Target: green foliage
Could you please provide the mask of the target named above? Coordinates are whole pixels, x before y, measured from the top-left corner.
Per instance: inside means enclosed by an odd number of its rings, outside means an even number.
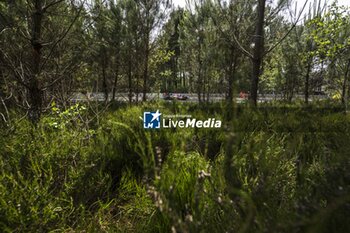
[[[341,113],[341,108],[329,108],[329,103],[320,103],[304,108],[294,105],[267,105],[259,109],[251,109],[243,105],[234,109],[235,117],[232,123],[224,120],[225,111],[218,105],[199,106],[179,103],[169,104],[155,103],[123,108],[104,114],[97,127],[90,123],[91,129],[78,117],[88,113],[79,104],[64,111],[53,105],[53,113],[46,115],[36,127],[25,121],[17,122],[13,129],[1,129],[3,135],[0,140],[0,226],[2,232],[62,231],[67,232],[167,232],[171,231],[184,232],[262,232],[267,230],[273,232],[345,232],[350,229],[347,221],[349,196],[349,117]],[[162,109],[163,114],[191,114],[198,119],[213,116],[224,121],[224,129],[219,130],[193,129],[178,129],[144,130],[140,117],[145,110]],[[52,122],[58,122],[57,127],[52,127]]]
[[[329,10],[323,17],[319,16],[307,22],[307,27],[312,29],[310,34],[309,39],[313,40],[316,46],[316,50],[311,52],[311,55],[315,56],[316,55],[324,59],[328,59],[332,60],[341,54],[346,53],[350,44],[350,41],[348,37],[349,31],[348,27],[350,18],[346,8],[338,6],[334,3],[330,6]]]
[[[57,129],[59,128],[62,129],[66,127],[72,127],[72,123],[78,124],[82,125],[81,124],[83,120],[82,117],[86,111],[86,107],[82,105],[78,104],[76,104],[64,110],[59,109],[56,105],[54,101],[51,105],[51,115],[47,117],[43,120],[43,124],[46,124],[51,127]]]

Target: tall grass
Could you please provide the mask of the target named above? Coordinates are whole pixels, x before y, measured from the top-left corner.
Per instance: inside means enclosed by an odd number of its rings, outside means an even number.
[[[120,107],[93,118],[89,110],[79,105],[63,110],[53,105],[52,110],[36,127],[24,120],[14,123],[10,128],[3,126],[1,130],[0,147],[0,232],[212,232],[348,232],[350,228],[348,217],[350,213],[350,144],[349,117],[334,108],[320,104],[305,108],[293,105],[266,105],[256,110],[244,105],[233,108],[218,104],[199,106],[190,104],[158,103]],[[160,109],[163,114],[189,114],[199,119],[214,118],[223,120],[223,127],[219,129],[173,129],[145,130],[139,117],[143,115],[143,111]]]

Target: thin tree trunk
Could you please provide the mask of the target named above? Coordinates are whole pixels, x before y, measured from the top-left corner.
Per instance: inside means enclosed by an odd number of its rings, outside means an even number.
[[[173,69],[175,84],[176,89],[178,89],[178,85],[181,85],[181,81],[180,79],[180,84],[178,84],[178,73],[177,68],[178,64],[178,60],[175,56],[174,63],[174,65]]]
[[[230,60],[230,64],[228,74],[228,85],[227,100],[230,102],[232,102],[233,98],[233,57],[232,55],[233,51],[232,53],[233,48],[231,48]]]
[[[311,67],[311,61],[308,61],[307,68],[307,70],[305,78],[305,83],[304,96],[305,100],[304,98],[306,104],[308,104],[309,100],[309,82]]]
[[[181,72],[182,84],[183,89],[186,90],[186,81],[184,72]]]
[[[108,102],[108,87],[106,73],[106,59],[102,59],[102,87],[104,95],[105,101],[106,102]],[[104,56],[105,58],[105,55]]]
[[[254,46],[252,62],[253,67],[252,70],[250,98],[251,102],[256,106],[257,105],[258,91],[259,77],[261,73],[261,67],[264,48],[264,20],[265,6],[266,0],[259,0],[258,2],[257,13],[257,20],[254,39]]]
[[[148,88],[147,89],[148,82],[147,84],[148,80],[148,71],[149,55],[149,48],[148,43],[149,43],[147,40],[146,44],[147,43],[146,47],[145,56],[144,66],[143,81],[143,94],[142,101],[146,101],[147,99],[147,90]]]
[[[136,103],[140,102],[139,101],[139,75],[140,74],[136,73],[136,88],[135,93],[136,91],[135,95],[136,93]]]
[[[293,92],[294,87],[292,83],[290,89],[287,93],[288,93],[288,102],[291,103],[292,102],[294,93]]]
[[[119,69],[119,62],[116,66],[115,75],[113,86],[112,96],[112,100],[110,101],[115,101],[115,98],[117,86],[118,81]]]
[[[346,90],[347,90],[348,82],[348,75],[350,67],[350,59],[349,59],[347,64],[346,71],[345,71],[343,83],[342,88],[342,97],[341,99],[345,109],[345,112],[347,112],[347,108],[348,94]]]
[[[147,89],[148,73],[148,60],[149,56],[148,52],[146,52],[145,65],[143,73],[143,90],[142,101],[146,101],[147,99]]]
[[[198,62],[198,73],[197,88],[198,102],[201,102],[202,100],[201,96],[202,90],[202,69],[201,52],[201,39],[199,39],[198,42],[198,58],[197,56]]]
[[[129,103],[133,102],[132,101],[132,70],[131,63],[131,59],[129,56],[128,65],[128,83],[129,97],[128,95],[129,99]]]
[[[199,70],[197,85],[197,88],[198,102],[201,102],[202,101],[201,94],[201,67]]]
[[[206,87],[207,91],[206,102],[209,103],[210,99],[210,87],[209,78],[207,75],[206,82]]]
[[[41,115],[42,101],[42,90],[40,89],[39,76],[40,72],[41,54],[41,50],[42,46],[41,41],[42,14],[42,0],[35,0],[34,5],[34,11],[32,15],[33,22],[32,27],[31,43],[32,49],[32,63],[28,86],[29,101],[30,105],[29,114],[29,118],[33,123],[37,123],[39,120]]]
[[[6,64],[5,63],[1,53],[0,54],[0,97],[1,99],[4,95],[3,93],[5,82],[5,77],[3,71],[4,67],[2,66]]]
[[[235,50],[233,46],[231,47],[230,56],[230,65],[228,79],[228,89],[227,98],[229,102],[232,102],[233,100],[233,86],[235,73],[237,65],[238,58],[239,57],[235,56]]]

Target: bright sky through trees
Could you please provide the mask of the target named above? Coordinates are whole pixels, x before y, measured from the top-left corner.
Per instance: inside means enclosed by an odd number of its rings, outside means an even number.
[[[300,11],[302,10],[305,3],[307,1],[307,4],[305,8],[302,13],[302,16],[306,16],[310,11],[309,12],[310,7],[312,10],[315,0],[296,0],[292,0],[291,7],[290,9],[293,15],[294,15],[291,21],[295,22],[294,21],[297,17]],[[337,1],[339,6],[345,6],[350,7],[350,0],[321,0],[321,6],[322,8],[326,2],[326,6],[330,6],[333,2]],[[175,6],[186,7],[186,2],[188,2],[188,0],[173,0],[174,7]],[[286,17],[290,19],[290,13],[287,13]],[[295,13],[295,4],[297,4],[297,10]],[[271,0],[277,4],[278,0]],[[305,17],[301,17],[300,20],[303,21],[301,20]]]
[[[186,0],[173,0],[173,2],[175,6],[179,6],[184,7],[186,4]],[[348,0],[338,0],[338,3],[339,5],[350,6],[350,1]],[[305,2],[305,0],[293,0],[293,2],[298,2],[298,8],[301,9]],[[324,3],[326,1],[329,6],[332,2],[335,2],[332,0],[323,0]],[[309,4],[311,2],[313,2],[313,0],[309,0]]]

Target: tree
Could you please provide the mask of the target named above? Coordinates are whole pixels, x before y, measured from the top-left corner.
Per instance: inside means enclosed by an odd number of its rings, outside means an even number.
[[[264,49],[264,26],[265,12],[265,8],[266,0],[258,0],[257,13],[257,18],[253,43],[252,65],[251,87],[250,92],[250,98],[254,105],[258,104],[257,103],[258,85],[259,81],[259,77],[261,73],[261,66],[263,57]]]
[[[194,90],[197,94],[199,102],[202,102],[206,98],[208,102],[210,83],[210,75],[215,68],[216,64],[216,50],[217,34],[213,24],[213,21],[210,16],[212,5],[210,1],[193,1],[187,10],[185,10],[181,23],[180,40],[180,44],[183,52],[181,55],[182,63],[184,66],[185,73],[189,75],[189,82],[192,87],[190,90]]]
[[[310,37],[315,43],[315,51],[312,51],[312,55],[318,58],[322,63],[326,62],[327,64],[338,63],[339,65],[343,64],[342,71],[343,69],[342,96],[341,100],[347,110],[348,84],[348,80],[350,65],[350,30],[348,26],[350,22],[350,15],[345,7],[337,6],[335,2],[329,8],[327,13],[322,17],[316,17],[307,24],[311,29]],[[345,60],[345,64],[341,62]]]
[[[265,26],[267,26],[267,22],[273,20],[277,16],[279,12],[286,8],[288,1],[284,0],[279,1],[276,8],[267,7],[266,0],[257,0],[256,9],[256,19],[254,23],[255,31],[253,36],[251,45],[252,49],[248,49],[244,47],[240,41],[235,38],[235,42],[242,53],[246,56],[251,59],[252,65],[251,77],[250,92],[250,99],[253,105],[257,105],[258,92],[259,86],[259,78],[262,73],[262,69],[263,59],[266,55],[273,51],[291,32],[297,24],[306,5],[307,1],[306,1],[295,22],[291,25],[290,29],[279,38],[277,38],[277,41],[274,40],[270,47],[266,49],[265,36]],[[269,9],[267,17],[265,14],[265,9]]]
[[[219,35],[218,44],[223,55],[222,62],[222,69],[225,70],[225,74],[227,82],[227,100],[231,102],[233,99],[233,85],[236,80],[237,82],[238,70],[240,65],[243,61],[241,52],[239,46],[236,42],[239,41],[241,46],[246,47],[250,45],[250,38],[246,35],[253,34],[253,30],[252,23],[254,14],[251,7],[249,7],[252,1],[228,1],[227,3],[224,1],[217,1],[217,5],[214,5],[211,15],[215,26]],[[248,33],[238,33],[241,31],[245,31]]]
[[[137,3],[138,13],[139,17],[138,22],[141,27],[141,31],[140,31],[142,39],[143,63],[143,87],[142,92],[143,90],[143,95],[142,100],[146,102],[146,95],[149,88],[148,86],[149,72],[149,62],[151,50],[155,47],[152,44],[152,33],[156,33],[156,30],[160,28],[163,21],[167,15],[167,12],[170,6],[170,2],[163,0],[138,0]]]
[[[69,4],[62,0],[48,1],[35,0],[29,3],[22,1],[15,2],[9,1],[7,10],[9,18],[10,24],[9,28],[3,32],[2,43],[10,45],[1,48],[1,52],[4,64],[6,68],[6,74],[10,88],[15,93],[14,97],[16,102],[28,110],[29,119],[34,123],[39,121],[41,114],[44,109],[44,104],[50,101],[47,97],[52,88],[67,77],[65,73],[71,71],[77,61],[74,56],[70,56],[76,52],[70,50],[58,51],[60,44],[64,43],[70,32],[77,32],[78,30],[73,26],[78,22],[83,9],[82,5],[77,7],[74,3]],[[58,21],[56,16],[53,16],[55,12],[60,14],[64,9],[66,11],[65,20]],[[64,54],[71,58],[61,63],[59,59]],[[71,40],[68,49],[76,44]],[[58,67],[64,69],[53,69]]]
[[[122,25],[121,29],[122,33],[122,39],[121,56],[123,56],[123,61],[124,73],[127,79],[128,99],[131,104],[132,100],[133,92],[136,92],[136,100],[138,100],[139,86],[139,76],[141,68],[140,59],[141,54],[142,56],[141,47],[141,30],[138,17],[138,10],[136,2],[128,0],[124,0],[121,4],[121,9],[123,17]],[[135,77],[136,79],[134,83]]]

